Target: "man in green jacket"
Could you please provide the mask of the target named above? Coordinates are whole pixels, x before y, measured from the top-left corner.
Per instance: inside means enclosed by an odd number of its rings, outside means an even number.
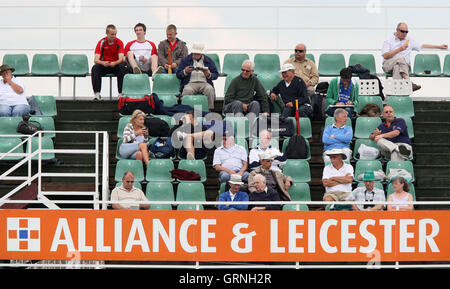
[[[335,78],[330,81],[326,97],[327,101],[327,105],[326,109],[328,116],[333,116],[335,110],[339,107],[344,108],[348,113],[349,118],[353,117],[354,108],[356,107],[359,93],[359,87],[356,81],[352,81],[352,70],[349,68],[343,68],[340,72],[340,76]]]
[[[253,74],[254,70],[254,63],[250,60],[245,60],[242,65],[241,70],[241,74],[234,78],[232,80],[225,94],[224,101],[224,113],[228,114],[229,113],[243,115],[249,113],[254,113],[257,117],[261,112],[269,116],[269,110],[268,97],[263,86],[257,77]]]

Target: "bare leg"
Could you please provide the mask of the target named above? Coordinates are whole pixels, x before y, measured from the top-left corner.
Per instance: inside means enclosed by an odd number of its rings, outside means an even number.
[[[149,161],[149,155],[147,145],[146,143],[140,143],[139,145],[139,149],[142,154],[142,160],[144,161],[145,165],[148,165]]]

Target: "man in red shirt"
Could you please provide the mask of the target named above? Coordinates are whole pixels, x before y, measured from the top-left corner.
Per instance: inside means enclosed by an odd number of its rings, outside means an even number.
[[[114,74],[117,78],[118,91],[120,96],[122,92],[122,85],[124,76],[126,73],[126,68],[124,60],[124,46],[122,41],[116,37],[117,33],[117,28],[111,24],[106,27],[106,37],[102,38],[97,44],[95,51],[94,65],[91,71],[91,77],[94,93],[94,100],[97,100],[101,98],[100,94],[102,81],[102,77],[107,74]]]

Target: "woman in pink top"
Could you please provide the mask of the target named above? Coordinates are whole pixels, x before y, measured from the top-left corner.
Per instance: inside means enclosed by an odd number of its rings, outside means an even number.
[[[394,205],[388,205],[387,208],[388,211],[403,210],[414,210],[413,204],[406,204],[406,202],[412,202],[413,200],[412,194],[409,193],[409,186],[407,181],[402,177],[396,177],[392,182],[394,189],[394,193],[393,193],[388,197],[388,201],[391,202],[395,202],[402,203],[404,204]]]

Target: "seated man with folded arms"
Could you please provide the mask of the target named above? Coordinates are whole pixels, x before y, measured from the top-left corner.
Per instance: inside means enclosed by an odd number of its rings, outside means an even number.
[[[233,78],[224,96],[224,114],[229,114],[227,113],[243,115],[249,113],[254,113],[257,117],[261,112],[269,116],[269,109],[268,98],[264,88],[260,81],[254,74],[254,63],[250,60],[246,60],[242,63],[241,74]]]
[[[351,192],[352,190],[352,185],[354,174],[354,170],[352,166],[343,162],[347,157],[341,149],[332,149],[327,154],[330,158],[331,162],[332,163],[324,167],[322,179],[322,183],[325,188],[325,193],[323,197],[323,201],[331,202],[334,201],[344,201]]]
[[[385,105],[382,112],[383,122],[374,131],[374,132],[368,137],[376,142],[381,154],[390,160],[401,161],[410,159],[413,155],[411,140],[410,140],[406,123],[404,119],[395,117],[394,108],[389,105]]]
[[[326,111],[329,116],[333,116],[334,110],[338,107],[329,107],[332,106],[342,106],[348,112],[348,116],[351,118],[353,117],[354,109],[356,106],[359,93],[358,91],[359,89],[358,84],[352,80],[352,70],[349,68],[343,68],[340,72],[340,76],[335,78],[330,81],[328,89],[326,98],[327,102],[327,106]]]
[[[350,144],[352,140],[353,136],[353,130],[351,126],[346,125],[348,117],[348,112],[341,108],[339,108],[334,111],[334,115],[335,123],[324,128],[324,132],[322,137],[322,141],[324,145],[324,151],[323,158],[325,162],[330,160],[326,153],[335,148],[343,150],[348,160],[351,157],[352,151],[350,148]]]
[[[245,184],[241,181],[241,176],[237,174],[232,174],[228,182],[230,186],[229,190],[220,194],[219,199],[220,202],[236,202],[243,201],[241,202],[249,201],[248,193],[240,191],[241,186]],[[217,206],[219,210],[248,210],[248,204],[222,204]]]

